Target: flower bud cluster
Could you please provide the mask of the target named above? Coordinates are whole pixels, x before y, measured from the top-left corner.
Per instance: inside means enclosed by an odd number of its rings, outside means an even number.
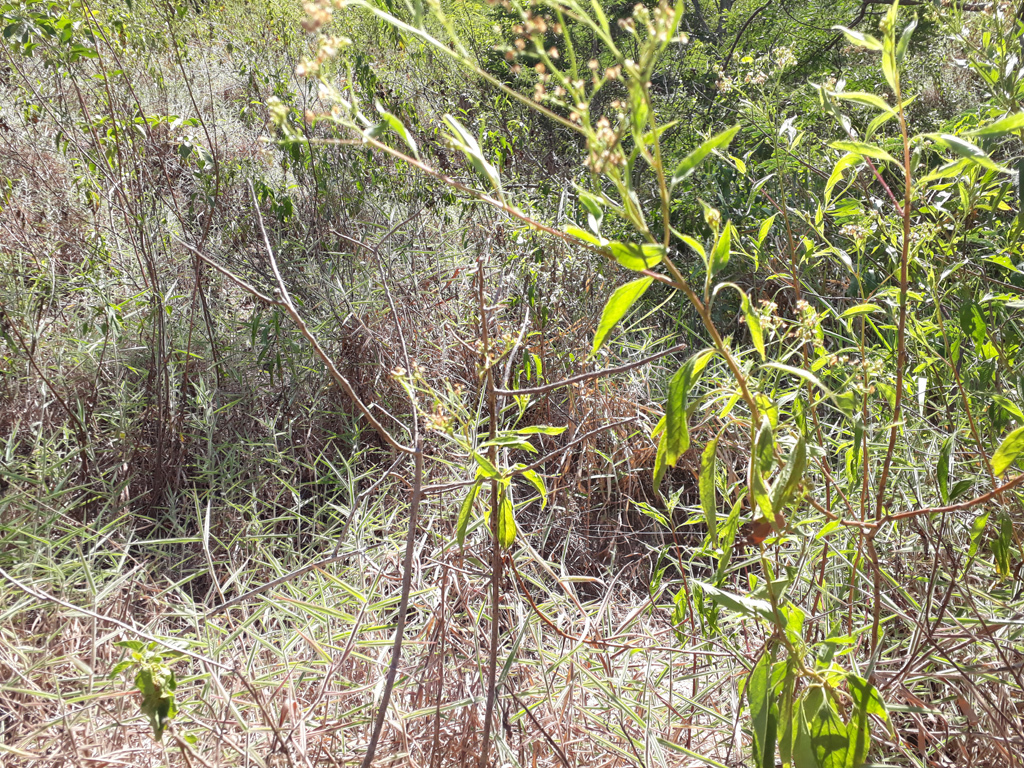
[[[717,65],[714,70],[717,76],[716,89],[723,94],[729,93],[735,89],[739,81],[747,85],[760,86],[765,84],[773,73],[780,72],[797,64],[797,59],[791,47],[783,46],[774,48],[768,55],[755,58],[751,56],[742,56],[736,51],[733,55],[733,60],[742,72],[734,77],[726,74],[725,66]]]
[[[796,325],[789,334],[804,343],[811,343],[817,348],[821,348],[821,328],[823,319],[812,306],[803,300],[798,300],[796,305],[798,315]]]
[[[603,116],[597,121],[596,132],[588,139],[588,147],[589,153],[586,165],[589,170],[594,173],[602,173],[607,167],[612,166],[625,167],[626,159],[621,147],[620,136],[612,127],[608,119]]]
[[[851,223],[843,225],[840,229],[840,234],[845,237],[860,243],[864,242],[871,234],[871,229],[861,224]]]
[[[776,302],[762,299],[757,310],[759,322],[763,331],[771,335],[781,326],[782,321],[778,314],[778,307]]]

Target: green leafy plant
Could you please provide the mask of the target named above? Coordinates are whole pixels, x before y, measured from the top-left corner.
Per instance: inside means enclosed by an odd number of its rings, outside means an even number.
[[[181,658],[180,654],[165,649],[157,650],[159,646],[154,642],[146,643],[142,641],[128,640],[115,642],[115,646],[127,649],[131,657],[118,663],[110,674],[113,679],[125,673],[134,673],[134,685],[141,698],[139,705],[141,712],[149,720],[155,741],[161,741],[165,730],[178,712],[175,696],[177,681],[171,665]]]

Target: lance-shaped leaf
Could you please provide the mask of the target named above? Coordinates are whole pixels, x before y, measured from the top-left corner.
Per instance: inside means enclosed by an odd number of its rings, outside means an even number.
[[[689,154],[677,165],[672,174],[670,185],[674,187],[690,175],[705,158],[716,149],[722,149],[729,145],[741,126],[737,125],[720,133],[704,142],[701,146]]]
[[[645,292],[653,281],[653,278],[647,277],[632,281],[621,286],[614,291],[606,303],[596,331],[591,354],[595,354],[600,348],[614,327]]]
[[[716,475],[716,465],[717,437],[707,444],[701,456],[699,481],[699,495],[708,530],[708,535],[714,548],[718,546],[717,522]]]
[[[896,47],[895,58],[897,64],[901,64],[904,58],[912,35],[918,24],[918,17],[915,15],[913,19],[907,24],[902,32]]]
[[[718,588],[711,584],[693,579],[693,584],[701,589],[707,597],[717,604],[738,614],[765,619],[769,622],[775,624],[777,620],[771,605],[767,600],[738,595]]]
[[[772,703],[771,671],[774,653],[774,646],[770,646],[762,655],[749,676],[747,690],[753,736],[752,744],[753,764],[759,767],[774,766],[775,748],[775,737],[774,728],[769,727],[772,711]],[[767,737],[770,734],[772,738],[769,744]]]
[[[793,731],[792,764],[794,768],[820,768],[812,743],[810,723],[814,713],[808,713],[808,698],[811,692],[806,690],[795,707],[793,713],[793,720],[792,727]],[[820,700],[815,699],[815,704],[820,704]]]
[[[534,425],[515,430],[516,433],[522,435],[537,434],[541,434],[554,436],[559,435],[566,431],[566,427],[560,427],[544,425]]]
[[[771,490],[771,506],[773,513],[777,516],[783,508],[793,497],[799,488],[806,468],[806,444],[802,434],[796,442],[787,462]]]
[[[900,94],[899,75],[899,71],[896,58],[896,45],[894,33],[891,25],[895,24],[895,15],[891,8],[888,15],[889,19],[889,25],[883,39],[882,70],[888,84],[894,93]]]
[[[854,154],[898,164],[897,160],[882,148],[875,145],[854,141],[835,141],[830,144],[831,147]]]
[[[665,460],[668,465],[675,466],[679,456],[689,448],[690,442],[686,412],[689,393],[713,354],[713,350],[707,349],[692,356],[675,374],[669,384],[669,395],[666,409]]]
[[[970,536],[970,545],[968,555],[969,560],[974,558],[977,553],[981,537],[985,530],[990,513],[986,510],[976,517],[972,524]]]
[[[760,468],[754,460],[751,469],[750,491],[754,503],[767,521],[773,528],[777,527],[767,483]]]
[[[741,301],[741,312],[747,325],[751,338],[752,343],[763,360],[766,355],[763,333],[758,315],[745,291],[733,282],[723,282],[715,286],[713,296],[717,295],[720,290],[727,288],[735,289],[739,293]]]
[[[616,242],[610,242],[606,245],[614,259],[620,264],[630,270],[637,271],[651,268],[659,264],[664,256],[665,250],[662,245],[648,243],[640,244]]]
[[[849,744],[847,728],[839,716],[831,700],[826,697],[822,687],[815,686],[810,689],[807,695],[806,704],[807,713],[814,711],[814,715],[808,717],[810,729],[811,743],[819,768],[848,768]]]
[[[953,442],[952,436],[948,436],[944,441],[940,449],[936,471],[940,494],[943,504],[949,504],[949,477],[951,466],[951,462]]]
[[[796,661],[792,656],[786,660],[782,678],[778,684],[778,703],[779,707],[778,718],[780,726],[778,736],[779,755],[782,762],[783,768],[792,768],[793,762],[794,741],[796,736],[795,719],[794,715],[799,713],[799,701],[796,696],[795,685],[798,674],[796,668]]]
[[[478,452],[474,451],[470,454],[479,466],[478,472],[488,478],[497,478],[500,474],[499,470],[493,465],[489,459]]]
[[[380,114],[383,121],[400,137],[410,150],[414,158],[418,160],[419,156],[417,143],[411,134],[401,121],[393,114],[387,111],[377,102],[376,106]]]
[[[863,157],[855,153],[847,153],[841,157],[835,166],[826,184],[824,192],[824,202],[827,207],[835,187],[844,177],[846,170],[863,162]]]
[[[774,449],[775,445],[771,422],[767,416],[762,416],[755,442],[755,449],[752,458],[762,473],[769,473],[774,462]]]
[[[708,263],[708,280],[713,279],[716,274],[727,265],[730,257],[731,233],[732,225],[726,225],[713,250]]]
[[[471,486],[466,496],[461,505],[456,528],[457,542],[460,548],[464,545],[465,538],[475,500],[477,497],[483,480],[479,476]]]
[[[992,470],[995,475],[1000,476],[1011,466],[1024,451],[1024,427],[1020,427],[1010,433],[999,446],[992,458]]]
[[[834,93],[835,97],[844,100],[875,108],[887,112],[894,112],[893,108],[882,98],[872,93],[852,91],[842,91]]]
[[[757,243],[758,247],[762,245],[773,225],[776,218],[777,214],[773,214],[762,222],[759,228]]]
[[[1002,118],[986,126],[968,132],[969,136],[981,138],[987,138],[998,137],[1024,128],[1024,112],[1015,112],[1017,113],[1008,114]]]
[[[442,119],[452,132],[447,138],[454,147],[463,152],[479,176],[488,182],[500,195],[501,189],[500,177],[494,166],[486,160],[476,138],[454,117],[450,115],[444,115]]]
[[[847,677],[849,689],[854,701],[854,705],[847,728],[848,742],[848,767],[853,768],[860,768],[865,761],[871,742],[870,730],[871,724],[869,715],[873,714],[888,722],[888,713],[875,687],[855,674],[849,673]]]
[[[514,516],[514,508],[508,482],[502,482],[499,497],[497,528],[497,535],[499,546],[508,549],[513,543],[517,533],[517,528]]]
[[[653,489],[657,492],[667,470],[667,465],[666,461],[668,440],[666,434],[662,432],[658,443],[653,474]]]
[[[854,45],[871,50],[880,51],[883,47],[881,41],[874,37],[839,25],[832,27],[842,32],[848,41]]]
[[[547,490],[543,478],[534,470],[527,469],[522,471],[522,476],[532,484],[537,490],[541,496],[542,510],[546,507],[547,499]]]
[[[926,137],[932,140],[937,144],[950,150],[961,157],[986,169],[1000,171],[1007,171],[997,164],[981,149],[976,145],[965,139],[951,134],[943,133],[926,134]]]

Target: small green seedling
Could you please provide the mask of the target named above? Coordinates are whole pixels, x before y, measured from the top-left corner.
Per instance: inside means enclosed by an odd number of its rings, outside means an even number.
[[[112,679],[125,671],[136,670],[134,682],[142,697],[140,708],[142,713],[149,719],[155,740],[161,741],[165,728],[177,711],[174,693],[177,685],[174,671],[168,666],[168,662],[172,663],[182,656],[178,652],[163,650],[157,654],[157,642],[146,643],[134,640],[115,642],[116,646],[128,649],[131,653],[131,657],[117,664],[111,674]]]

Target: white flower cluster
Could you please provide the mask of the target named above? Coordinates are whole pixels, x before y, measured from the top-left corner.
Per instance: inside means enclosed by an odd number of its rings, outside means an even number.
[[[720,65],[714,69],[717,75],[716,88],[719,92],[724,94],[732,92],[737,86],[737,82],[759,87],[765,84],[773,73],[779,73],[796,64],[797,60],[792,48],[785,46],[774,48],[769,54],[756,58],[748,55],[743,57],[736,51],[733,55],[733,60],[741,70],[741,74],[735,77],[727,75],[724,67]]]
[[[840,234],[845,237],[858,242],[866,240],[871,233],[870,229],[860,224],[846,224],[840,228]]]

